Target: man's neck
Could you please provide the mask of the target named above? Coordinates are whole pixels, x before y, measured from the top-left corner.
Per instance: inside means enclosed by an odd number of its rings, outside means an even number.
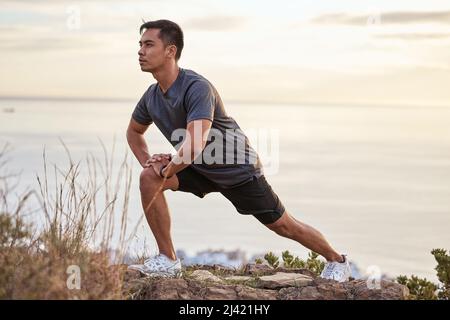
[[[177,78],[179,73],[179,68],[177,64],[175,63],[169,67],[155,72],[154,71],[153,76],[157,81],[163,93],[166,93],[167,91]]]

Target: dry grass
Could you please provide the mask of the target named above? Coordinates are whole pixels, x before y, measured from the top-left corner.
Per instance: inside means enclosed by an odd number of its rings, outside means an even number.
[[[126,156],[116,171],[113,165],[114,144],[110,155],[100,141],[104,152],[103,163],[89,153],[84,161],[74,163],[67,147],[63,144],[69,159],[69,165],[67,169],[49,165],[44,150],[43,155],[43,176],[37,176],[38,188],[28,191],[11,200],[19,175],[6,173],[8,146],[0,150],[0,299],[119,299],[124,298],[122,291],[123,270],[111,267],[111,248],[114,234],[119,235],[118,244],[118,254],[114,263],[120,263],[124,251],[130,239],[126,239],[128,206],[132,175],[132,170]],[[31,197],[35,197],[41,205],[33,210],[32,219],[25,209]],[[82,169],[87,170],[87,174],[81,175]],[[44,221],[41,226],[35,223]],[[80,269],[79,278],[76,267]],[[50,178],[53,182],[50,188]]]

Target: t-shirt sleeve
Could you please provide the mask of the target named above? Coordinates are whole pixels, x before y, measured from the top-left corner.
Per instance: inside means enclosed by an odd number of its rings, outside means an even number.
[[[215,104],[215,96],[213,87],[209,83],[205,81],[197,81],[189,88],[186,94],[186,99],[185,99],[187,115],[187,122],[200,119],[207,119],[213,121],[214,116]]]
[[[149,125],[154,122],[153,121],[148,111],[146,99],[148,92],[149,91],[146,91],[137,104],[132,114],[132,118],[137,122],[143,125]]]

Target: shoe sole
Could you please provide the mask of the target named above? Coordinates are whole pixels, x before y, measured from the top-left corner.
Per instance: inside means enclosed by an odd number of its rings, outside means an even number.
[[[132,270],[140,272],[143,275],[149,277],[155,278],[159,277],[164,278],[181,278],[183,275],[181,271],[175,274],[171,273],[151,272],[147,272],[143,270],[135,268],[131,268],[128,270]]]
[[[143,274],[148,277],[155,278],[180,278],[182,277],[182,273],[181,272],[174,275],[175,274],[169,273],[148,273],[143,271],[139,271]]]
[[[338,280],[333,278],[329,278],[321,276],[319,276],[321,279],[330,280],[336,281],[342,283],[342,282],[346,282],[350,281],[350,277],[349,277],[345,279],[340,279]]]

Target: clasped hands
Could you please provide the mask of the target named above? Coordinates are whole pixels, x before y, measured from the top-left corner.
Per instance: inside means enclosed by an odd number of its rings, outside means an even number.
[[[143,167],[146,168],[152,167],[155,172],[159,177],[164,178],[166,178],[162,175],[162,171],[167,164],[171,161],[173,155],[169,154],[160,153],[158,154],[154,154],[145,162]]]

